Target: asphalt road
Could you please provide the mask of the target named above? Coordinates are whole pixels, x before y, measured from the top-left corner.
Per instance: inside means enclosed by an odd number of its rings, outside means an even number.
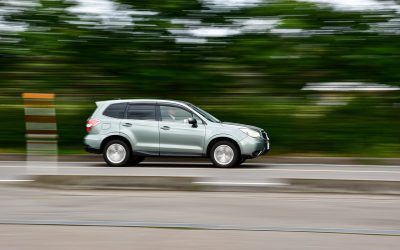
[[[0,249],[164,249],[263,249],[267,247],[275,249],[400,249],[400,200],[398,196],[319,194],[285,194],[213,192],[173,192],[151,191],[79,191],[13,187],[3,185],[0,189]]]
[[[379,237],[366,235],[326,234],[294,233],[270,232],[226,231],[194,230],[183,230],[140,228],[118,228],[96,227],[62,226],[0,226],[0,248],[18,250],[72,250],[130,250],[134,249],[151,250],[159,249],[166,250],[185,250],[189,249],[198,250],[249,250],[272,249],[297,250],[301,249],[308,250],[336,250],[340,249],[357,250],[399,250],[399,238],[387,236]]]
[[[214,168],[210,163],[204,162],[145,162],[138,166],[131,167],[115,168],[107,167],[104,162],[60,162],[57,164],[41,163],[31,164],[21,161],[0,161],[0,181],[6,181],[15,179],[26,174],[50,174],[73,175],[102,175],[125,176],[176,176],[199,177],[205,177],[214,182],[249,183],[267,183],[273,179],[288,178],[327,179],[358,180],[400,181],[400,166],[374,165],[347,165],[325,164],[286,164],[253,162],[245,163],[240,167],[229,169],[222,169]]]

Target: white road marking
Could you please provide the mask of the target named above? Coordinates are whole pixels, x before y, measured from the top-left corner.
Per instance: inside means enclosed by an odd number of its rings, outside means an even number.
[[[30,182],[34,180],[20,179],[0,179],[0,182]]]
[[[285,183],[269,182],[239,182],[221,181],[216,181],[214,182],[192,182],[193,184],[208,185],[225,186],[229,185],[230,186],[278,186],[289,185]]]

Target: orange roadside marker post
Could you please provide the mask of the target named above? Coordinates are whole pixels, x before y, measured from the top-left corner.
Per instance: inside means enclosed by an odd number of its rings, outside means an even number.
[[[24,103],[25,120],[26,130],[26,138],[27,146],[26,150],[28,174],[44,174],[57,172],[57,166],[58,146],[57,139],[58,139],[56,118],[55,99],[55,94],[49,93],[23,93],[22,96]]]

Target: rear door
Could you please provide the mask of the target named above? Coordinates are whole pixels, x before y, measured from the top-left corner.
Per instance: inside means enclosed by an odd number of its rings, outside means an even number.
[[[183,107],[177,106],[173,104],[169,105],[159,104],[160,120],[159,126],[160,130],[160,156],[202,156],[205,138],[205,125],[200,118],[196,116],[189,110]],[[188,123],[187,119],[193,117],[198,121],[197,128]]]
[[[121,102],[123,103],[115,103],[111,104],[104,110],[102,114],[98,114],[100,109],[96,110],[92,116],[94,119],[99,118],[101,121],[101,128],[100,132],[102,135],[106,135],[112,133],[114,134],[120,130],[120,122],[124,117],[127,104],[126,102]]]
[[[157,119],[156,112],[156,107],[155,103],[129,103],[127,108],[126,115],[125,119],[121,120],[120,127],[120,132],[126,134],[131,140],[134,153],[142,155],[151,156],[159,156],[159,123]]]

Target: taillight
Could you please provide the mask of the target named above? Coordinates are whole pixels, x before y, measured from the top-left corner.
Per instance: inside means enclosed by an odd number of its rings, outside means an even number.
[[[86,128],[87,133],[90,133],[93,127],[94,127],[100,123],[100,121],[96,119],[89,119],[88,121],[87,119]]]

